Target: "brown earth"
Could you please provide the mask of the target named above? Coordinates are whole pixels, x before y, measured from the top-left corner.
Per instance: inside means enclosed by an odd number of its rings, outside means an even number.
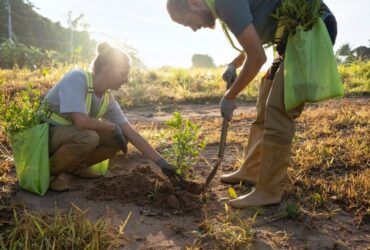
[[[19,204],[24,204],[28,209],[44,213],[52,214],[55,207],[68,211],[72,203],[82,209],[88,209],[88,214],[93,220],[105,216],[114,226],[120,226],[127,216],[131,213],[125,232],[127,239],[124,249],[183,249],[189,246],[194,246],[201,233],[200,226],[205,219],[211,220],[224,212],[224,203],[228,198],[227,190],[229,186],[220,183],[219,177],[222,172],[230,172],[242,149],[242,145],[236,144],[227,146],[226,155],[222,167],[211,184],[211,192],[205,197],[198,196],[174,187],[156,166],[139,154],[125,156],[119,155],[111,161],[107,176],[93,180],[80,179],[73,176],[67,176],[71,184],[72,191],[63,193],[48,192],[44,197],[39,197],[24,191],[17,189],[11,199]],[[251,218],[257,213],[256,221],[252,227],[254,238],[251,249],[367,249],[370,245],[370,230],[367,224],[360,227],[356,224],[352,214],[333,205],[330,209],[331,213],[311,212],[303,210],[302,215],[299,219],[288,219],[284,214],[286,204],[296,197],[287,184],[283,202],[276,206],[270,206],[262,209],[250,208],[241,210],[239,215],[245,218]],[[149,108],[133,109],[125,113],[133,125],[140,127],[151,127],[153,122],[159,124],[170,117],[173,110],[178,110],[200,125],[204,122],[212,122],[220,117],[217,105],[184,105],[175,107]],[[231,125],[231,131],[247,134],[241,138],[246,142],[248,130],[255,114],[254,104],[247,104],[238,108],[237,116],[242,113],[245,117],[244,121]],[[211,144],[206,147],[203,157],[209,160],[212,166],[217,156],[218,144]],[[211,169],[204,161],[198,161],[195,171],[200,180],[204,180]],[[238,193],[248,191],[252,187],[244,186],[234,186]],[[202,242],[202,249],[213,249],[212,242]],[[219,130],[210,133],[216,134]],[[14,170],[11,175],[14,177]]]

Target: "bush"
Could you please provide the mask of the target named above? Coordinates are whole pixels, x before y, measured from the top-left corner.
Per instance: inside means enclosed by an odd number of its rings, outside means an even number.
[[[166,134],[162,133],[162,146],[164,149],[162,153],[169,162],[174,165],[178,174],[187,178],[192,177],[192,173],[194,165],[197,161],[201,151],[205,148],[206,144],[205,140],[200,139],[201,134],[201,130],[198,126],[187,119],[183,119],[182,115],[178,112],[175,112],[173,118],[166,122],[166,125],[170,128],[170,132]]]
[[[30,86],[25,90],[21,91],[15,94],[15,96],[11,96],[5,93],[0,94],[0,126],[7,132],[15,132],[23,129],[30,128],[39,124],[40,122],[40,117],[36,115],[40,107],[41,100],[41,92],[38,90],[33,90]]]
[[[0,44],[0,68],[11,69],[17,66],[20,68],[27,68],[31,69],[40,68],[44,66],[51,67],[62,65],[68,63],[77,63],[82,61],[82,50],[80,47],[75,49],[72,53],[70,52],[59,52],[51,50],[42,51],[41,49],[32,46],[28,47],[22,43],[16,42],[12,43],[7,41]]]

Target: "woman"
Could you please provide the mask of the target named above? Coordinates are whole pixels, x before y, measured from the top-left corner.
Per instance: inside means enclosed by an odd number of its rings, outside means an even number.
[[[50,124],[49,147],[51,179],[50,189],[54,191],[67,191],[69,187],[68,183],[61,174],[65,172],[84,178],[95,178],[101,176],[89,168],[94,165],[112,157],[119,151],[127,152],[127,140],[131,142],[137,149],[154,162],[169,176],[174,176],[176,172],[146,140],[133,128],[124,115],[119,105],[109,90],[118,90],[123,84],[127,83],[130,69],[130,59],[124,52],[104,42],[97,46],[97,55],[91,65],[91,73],[80,70],[73,70],[65,75],[62,80],[51,89],[44,98],[44,102],[46,109],[46,114],[43,118],[44,122]]]

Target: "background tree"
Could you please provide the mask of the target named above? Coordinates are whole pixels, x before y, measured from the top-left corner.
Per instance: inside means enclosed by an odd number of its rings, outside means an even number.
[[[194,54],[192,57],[192,67],[207,68],[214,68],[215,66],[213,59],[213,58],[207,55],[198,54]]]
[[[357,60],[361,61],[365,61],[370,60],[370,48],[369,48],[365,46],[360,46],[351,51],[353,55],[354,55]]]

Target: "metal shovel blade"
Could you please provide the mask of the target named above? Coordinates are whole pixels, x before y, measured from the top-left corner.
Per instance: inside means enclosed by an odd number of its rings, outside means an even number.
[[[229,124],[227,119],[225,118],[223,118],[223,122],[222,126],[220,142],[219,146],[218,157],[217,161],[212,170],[208,176],[205,183],[203,187],[203,192],[205,192],[209,186],[211,182],[215,176],[220,166],[221,166],[225,150],[228,127]]]

